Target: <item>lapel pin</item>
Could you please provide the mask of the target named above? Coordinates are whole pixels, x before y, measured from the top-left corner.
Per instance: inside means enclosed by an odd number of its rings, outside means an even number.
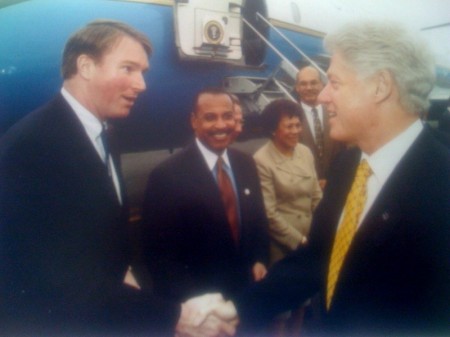
[[[247,188],[244,189],[244,193],[246,196],[250,195],[250,190]]]
[[[382,218],[385,222],[386,221],[390,218],[390,216],[388,212],[383,212],[382,214]]]

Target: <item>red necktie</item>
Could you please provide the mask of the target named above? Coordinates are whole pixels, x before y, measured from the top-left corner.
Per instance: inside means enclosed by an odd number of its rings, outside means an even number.
[[[219,155],[217,162],[217,178],[218,184],[221,194],[222,199],[233,238],[237,244],[238,240],[239,234],[238,223],[238,216],[236,195],[235,194],[230,178],[227,173],[223,168],[223,159]]]

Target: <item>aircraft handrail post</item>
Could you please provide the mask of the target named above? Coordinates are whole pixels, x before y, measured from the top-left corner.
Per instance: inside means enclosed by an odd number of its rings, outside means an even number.
[[[313,60],[306,55],[301,49],[296,46],[280,31],[271,23],[263,16],[262,16],[259,12],[255,14],[261,19],[271,28],[277,33],[291,46],[302,56],[314,67],[324,76],[326,77],[326,72]]]

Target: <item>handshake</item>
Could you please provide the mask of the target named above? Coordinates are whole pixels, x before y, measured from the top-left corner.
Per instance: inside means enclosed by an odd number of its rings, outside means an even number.
[[[176,337],[219,337],[232,336],[235,334],[237,325],[239,321],[235,307],[231,301],[225,301],[219,292],[214,294],[208,294],[190,299],[182,304],[180,317],[176,327]]]

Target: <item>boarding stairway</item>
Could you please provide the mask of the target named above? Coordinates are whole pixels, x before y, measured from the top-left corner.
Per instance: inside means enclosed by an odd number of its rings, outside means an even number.
[[[281,98],[289,99],[295,102],[295,99],[292,94],[295,85],[296,69],[291,67],[286,61],[282,60],[278,66],[272,74],[266,78],[262,77],[254,77],[238,76],[225,78],[223,84],[224,88],[229,92],[238,96],[247,114],[259,114],[267,104],[274,100]]]
[[[224,79],[223,86],[227,91],[239,97],[245,114],[246,119],[259,115],[267,104],[276,99],[283,98],[295,101],[294,90],[298,69],[293,63],[274,46],[250,23],[244,18],[243,22],[258,35],[261,40],[279,56],[281,60],[279,64],[269,76],[265,77],[250,77],[242,76],[228,77]],[[299,53],[306,63],[316,68],[325,79],[326,75],[321,66],[307,56],[304,52],[291,42],[291,41],[260,13],[256,13],[257,19],[263,21],[287,43]]]

